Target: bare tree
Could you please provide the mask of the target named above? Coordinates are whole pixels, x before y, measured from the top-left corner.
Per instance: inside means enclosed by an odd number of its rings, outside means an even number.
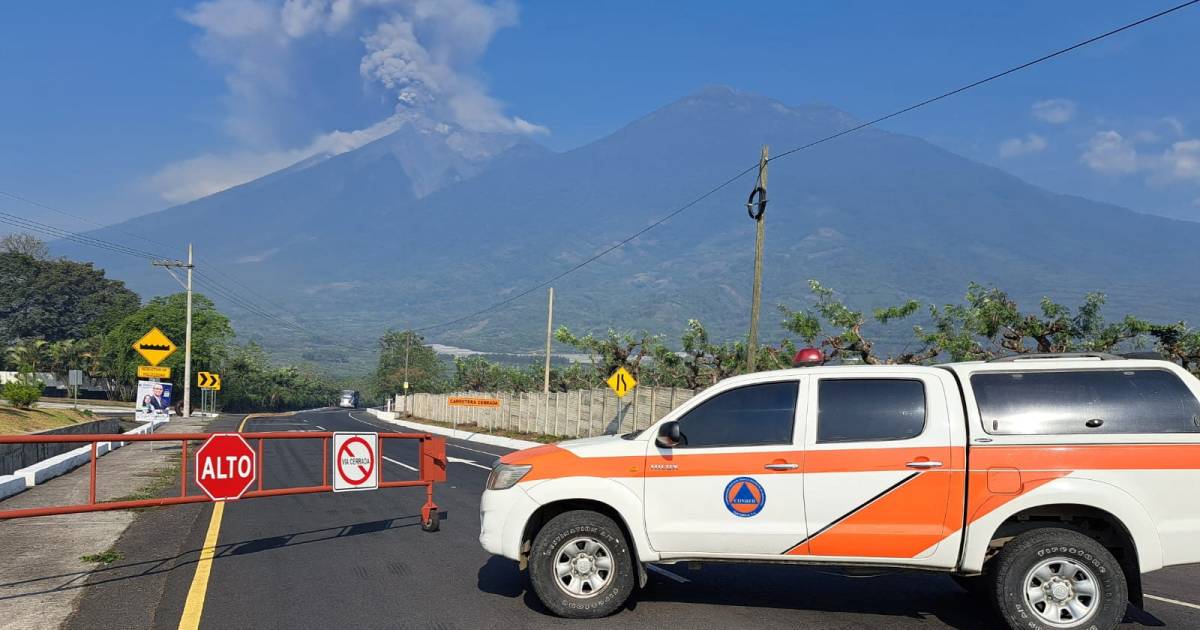
[[[45,243],[36,237],[28,234],[20,233],[12,233],[0,238],[0,253],[10,253],[27,255],[39,260],[45,260],[49,255],[49,251]]]

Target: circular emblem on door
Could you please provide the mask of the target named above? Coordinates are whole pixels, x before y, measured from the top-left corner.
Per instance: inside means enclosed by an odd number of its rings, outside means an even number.
[[[749,477],[738,477],[729,482],[724,491],[724,501],[726,506],[733,515],[740,517],[752,517],[758,514],[765,506],[766,496],[765,491],[761,484]]]

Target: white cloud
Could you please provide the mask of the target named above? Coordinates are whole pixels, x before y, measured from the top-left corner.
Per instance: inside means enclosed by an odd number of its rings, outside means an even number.
[[[1166,150],[1161,158],[1161,174],[1169,179],[1193,181],[1200,183],[1200,139],[1192,139],[1174,143]]]
[[[337,131],[321,135],[304,147],[278,150],[240,150],[223,154],[205,154],[168,165],[147,180],[146,185],[170,203],[183,203],[239,185],[316,155],[337,155],[357,148],[397,130],[405,121],[404,116],[396,115],[365,129],[348,132]]]
[[[1111,130],[1096,133],[1086,144],[1081,159],[1088,167],[1099,172],[1112,174],[1123,173],[1131,173],[1137,170],[1139,166],[1137,151],[1132,142],[1128,141],[1118,131]]]
[[[1048,144],[1045,138],[1039,135],[1031,133],[1024,138],[1011,138],[1004,141],[999,145],[998,153],[1001,158],[1009,158],[1031,153],[1040,152],[1047,148]]]
[[[1185,127],[1181,120],[1173,116],[1167,116],[1160,119],[1160,122],[1165,126],[1172,131],[1175,136],[1182,136],[1185,132]]]
[[[1073,101],[1062,98],[1053,98],[1035,102],[1031,107],[1034,117],[1044,122],[1055,124],[1063,124],[1068,122],[1074,118],[1077,109],[1076,105]]]
[[[489,94],[485,84],[476,76],[475,67],[498,31],[518,23],[518,7],[509,0],[488,3],[483,0],[205,0],[180,16],[202,31],[195,49],[203,56],[224,68],[227,90],[225,128],[236,144],[229,152],[204,154],[166,166],[146,182],[167,201],[178,203],[223,190],[317,154],[345,152],[388,133],[414,117],[457,124],[470,131],[544,134],[545,128],[504,112],[504,105]],[[395,115],[368,128],[349,132],[320,133],[305,146],[292,146],[282,140],[282,121],[305,105],[299,80],[307,70],[305,54],[317,43],[338,38],[360,41],[364,51],[355,69],[368,84],[380,87],[394,99]]]

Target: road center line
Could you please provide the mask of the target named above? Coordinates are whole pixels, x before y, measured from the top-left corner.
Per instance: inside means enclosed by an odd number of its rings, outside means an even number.
[[[409,465],[386,456],[382,457],[385,460],[403,467],[415,472],[418,470],[418,469]]]
[[[1173,604],[1198,610],[1200,610],[1200,605],[1190,603],[1172,599],[1148,594],[1144,594],[1144,597],[1150,599],[1162,602]]]
[[[179,630],[197,630],[201,619],[210,575],[212,562],[215,552],[225,505],[225,501],[217,501],[214,505],[209,525],[196,567],[195,573],[189,590],[180,621]]]

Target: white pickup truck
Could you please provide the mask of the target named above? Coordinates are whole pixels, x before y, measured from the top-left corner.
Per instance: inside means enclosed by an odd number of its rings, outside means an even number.
[[[596,617],[614,613],[647,578],[644,564],[704,560],[896,568],[950,573],[967,589],[988,595],[1012,628],[1041,629],[1112,628],[1122,620],[1128,602],[1141,603],[1140,575],[1170,565],[1200,562],[1200,381],[1173,363],[1102,355],[1037,356],[936,366],[821,366],[752,374],[722,380],[640,433],[570,441],[511,453],[496,463],[482,498],[480,542],[488,552],[520,561],[542,603],[564,617]]]

